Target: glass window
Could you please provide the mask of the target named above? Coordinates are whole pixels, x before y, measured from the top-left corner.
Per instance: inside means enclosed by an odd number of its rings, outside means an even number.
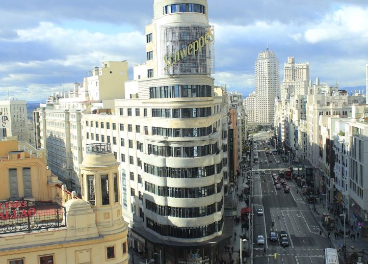
[[[123,254],[126,254],[127,252],[127,243],[125,242],[122,244],[122,248]]]
[[[39,258],[40,262],[40,264],[54,264],[53,256],[51,255],[47,256],[42,256]]]
[[[104,122],[101,122],[101,128],[104,128]]]
[[[9,260],[9,264],[24,264],[24,259],[15,259],[13,260]]]
[[[148,43],[152,42],[152,33],[148,34],[146,36],[146,43]]]
[[[154,77],[153,74],[153,69],[148,69],[147,72],[147,77],[149,78],[153,78]]]
[[[115,199],[115,203],[118,203],[119,202],[118,193],[119,195],[118,190],[118,182],[117,173],[114,173],[114,191]]]
[[[115,250],[114,246],[110,246],[112,247],[107,247],[106,254],[107,252],[107,259],[114,259],[115,257]]]
[[[87,196],[88,194],[87,200],[93,205],[95,205],[95,191],[94,180],[94,176],[92,175],[88,175],[87,178],[87,187],[88,191]]]
[[[114,130],[116,130],[116,123],[112,123],[113,129]]]
[[[128,116],[132,116],[132,109],[130,108],[128,108]]]
[[[102,201],[102,205],[108,205],[109,203],[109,188],[108,179],[108,175],[102,175],[101,178],[101,189]]]
[[[108,122],[106,123],[107,129],[110,129],[110,123]]]
[[[149,51],[148,53],[147,51],[147,60],[153,60],[153,51]]]
[[[132,132],[132,125],[130,124],[128,124],[128,132]]]

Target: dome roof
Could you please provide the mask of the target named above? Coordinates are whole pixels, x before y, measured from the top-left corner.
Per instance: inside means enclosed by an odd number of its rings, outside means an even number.
[[[94,167],[107,167],[118,166],[120,163],[116,161],[114,154],[110,153],[103,153],[105,154],[99,153],[90,153],[86,155],[85,156],[83,162],[80,166],[83,170],[83,168]]]
[[[72,199],[67,202],[66,202],[65,206],[68,213],[82,214],[86,214],[89,210],[92,210],[91,205],[87,202],[81,199]]]

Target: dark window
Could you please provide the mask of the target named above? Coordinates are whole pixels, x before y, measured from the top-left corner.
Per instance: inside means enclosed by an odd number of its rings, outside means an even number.
[[[120,124],[120,131],[124,131],[124,124]]]
[[[112,123],[113,130],[116,130],[116,123]]]
[[[121,161],[124,162],[125,162],[125,155],[123,154],[121,154]]]
[[[144,108],[144,117],[147,117],[147,108]]]
[[[130,124],[128,124],[128,132],[132,132],[132,125]]]
[[[93,205],[95,205],[95,191],[94,180],[94,176],[92,175],[88,175],[87,178],[87,188],[88,194],[87,192],[88,197],[87,198],[89,202]]]
[[[117,173],[115,173],[114,176],[114,188],[115,202],[116,204],[119,200],[119,196],[118,187],[118,182]]]
[[[104,128],[104,124],[105,123],[101,122],[101,128]]]
[[[110,247],[107,247],[107,259],[114,259],[115,257],[115,250],[114,246]]]
[[[119,110],[120,115],[123,115],[124,111],[123,110],[125,109],[121,108]]]
[[[116,145],[116,137],[113,137],[113,145]]]
[[[126,145],[124,143],[124,138],[121,138],[121,140],[120,145],[122,146]]]
[[[40,257],[40,264],[54,264],[53,256],[51,255],[47,256],[44,256]]]
[[[24,259],[15,259],[13,260],[9,260],[9,264],[24,264]]]
[[[146,36],[146,43],[148,43],[152,42],[152,33],[148,34]]]
[[[31,173],[31,169],[29,168],[23,168],[23,177],[24,193],[24,197],[31,198],[29,197],[33,197],[32,192],[32,188]]]
[[[148,69],[147,72],[147,77],[149,78],[153,78],[154,77],[153,74],[153,69]]]
[[[106,123],[107,129],[110,129],[110,123],[108,122]]]
[[[102,205],[108,205],[109,203],[109,188],[108,179],[108,175],[102,175],[101,178],[101,189],[102,201]]]
[[[127,244],[125,241],[122,245],[123,254],[126,254],[127,252]]]
[[[136,125],[136,133],[140,133],[140,126],[138,125]]]
[[[149,51],[148,53],[147,51],[147,60],[153,60],[153,51]]]
[[[131,140],[127,141],[129,142],[129,148],[133,148],[133,141]]]
[[[132,116],[132,109],[130,108],[128,108],[128,116]]]
[[[129,160],[130,164],[134,165],[132,164],[134,164],[134,160],[133,156],[129,156]]]
[[[140,116],[140,110],[141,109],[137,108],[135,110],[135,116]]]

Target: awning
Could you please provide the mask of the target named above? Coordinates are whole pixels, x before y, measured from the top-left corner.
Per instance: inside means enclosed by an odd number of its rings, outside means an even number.
[[[241,213],[242,215],[246,213],[251,213],[252,212],[252,208],[250,207],[245,207],[241,209]]]

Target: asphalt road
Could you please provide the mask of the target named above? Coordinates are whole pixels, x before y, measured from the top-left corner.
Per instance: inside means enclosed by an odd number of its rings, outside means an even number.
[[[297,192],[296,186],[292,180],[286,181],[291,190],[290,193],[284,193],[284,187],[277,191],[274,185],[272,174],[291,166],[289,164],[281,163],[276,163],[282,159],[279,155],[273,155],[265,156],[264,147],[268,145],[263,145],[258,142],[257,147],[259,160],[263,162],[254,166],[253,181],[253,197],[254,213],[253,217],[254,221],[253,230],[253,262],[257,264],[274,263],[282,263],[289,264],[293,263],[304,264],[314,264],[325,263],[324,254],[324,249],[330,246],[327,238],[319,234],[319,228],[318,223],[312,213],[308,204],[302,199],[301,194]],[[284,231],[288,234],[289,242],[289,246],[284,248],[280,245],[279,241],[275,242],[270,242],[269,237],[271,231],[275,231],[278,235],[280,231]],[[257,245],[257,235],[262,235],[266,238],[264,245]],[[257,213],[257,208],[263,208],[264,214],[259,216]],[[265,174],[260,173],[265,172]]]

